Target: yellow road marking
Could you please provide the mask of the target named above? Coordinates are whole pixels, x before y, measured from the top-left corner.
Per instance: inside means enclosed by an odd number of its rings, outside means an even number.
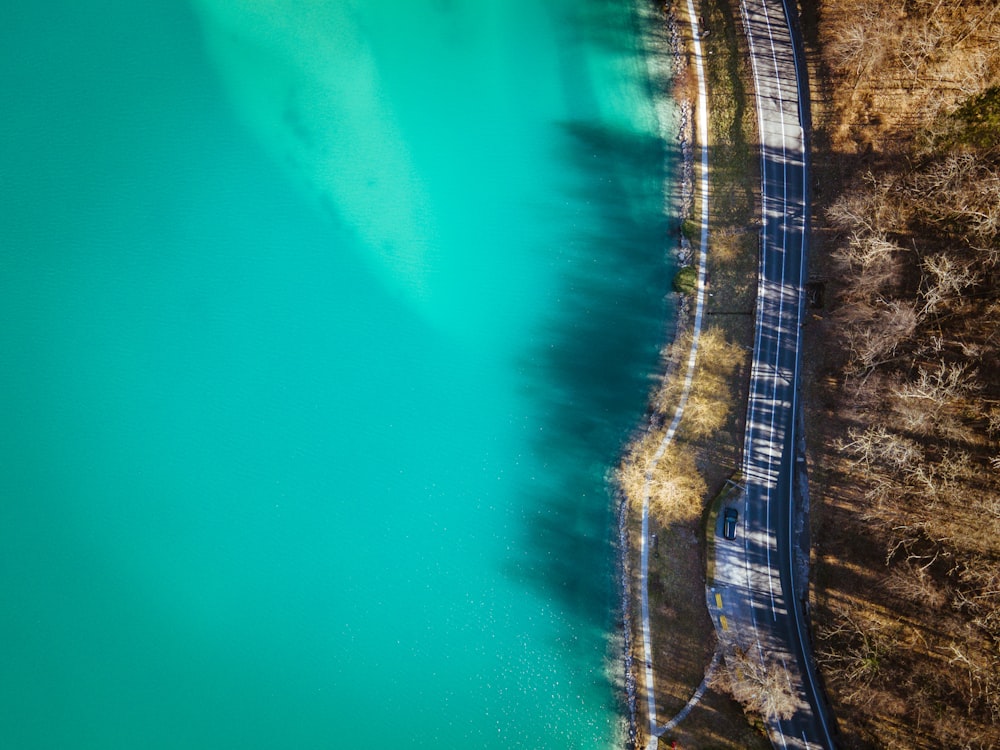
[[[720,593],[715,593],[715,597],[717,608],[721,609],[723,605],[722,602],[722,598]]]
[[[726,617],[724,615],[720,615],[720,623],[724,631],[728,631],[728,625]]]

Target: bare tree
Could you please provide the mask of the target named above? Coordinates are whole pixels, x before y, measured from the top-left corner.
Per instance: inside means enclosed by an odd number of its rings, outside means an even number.
[[[904,189],[904,193],[924,221],[946,230],[965,232],[980,242],[993,242],[1000,231],[1000,169],[971,152],[956,152],[912,174]]]
[[[947,589],[936,581],[932,575],[927,570],[937,559],[936,555],[928,562],[916,565],[908,559],[904,564],[895,566],[885,584],[889,591],[913,602],[919,606],[938,610],[946,606],[949,602],[949,593]]]
[[[661,523],[686,522],[699,516],[707,490],[704,480],[697,469],[692,451],[674,441],[656,461],[663,437],[663,431],[651,431],[631,445],[628,457],[618,469],[617,480],[631,503],[640,507],[649,491],[650,511]]]
[[[848,434],[850,440],[840,443],[841,448],[853,455],[857,463],[864,466],[868,472],[872,472],[882,467],[888,468],[891,472],[898,473],[906,472],[916,465],[923,461],[924,455],[918,444],[912,440],[890,431],[883,425],[876,425],[863,430],[851,429]]]
[[[975,271],[971,260],[958,258],[948,253],[938,253],[923,257],[921,264],[924,275],[925,288],[923,293],[924,305],[921,314],[929,314],[938,312],[943,304],[959,297],[964,290],[979,283],[981,279],[980,275]]]
[[[956,415],[963,410],[968,398],[980,389],[976,380],[976,370],[963,363],[949,363],[941,360],[936,366],[922,366],[916,379],[896,379],[888,388],[889,395],[888,404],[905,429],[927,435],[937,434],[943,437],[961,436],[966,429]]]
[[[849,74],[859,81],[867,71],[878,68],[888,53],[887,38],[893,21],[875,4],[866,3],[858,7],[855,11],[839,30],[838,36],[831,41],[829,48],[830,56],[842,74]]]
[[[902,300],[886,300],[878,299],[869,303],[863,302],[845,306],[839,313],[846,345],[851,356],[849,369],[854,372],[867,372],[893,358],[903,343],[910,341],[920,321],[921,314],[914,303]]]
[[[834,251],[834,259],[849,276],[852,282],[845,292],[846,298],[870,302],[880,296],[888,285],[898,280],[900,273],[900,248],[880,232],[854,232],[846,244]]]
[[[746,648],[742,647],[734,640],[722,642],[725,666],[714,674],[712,680],[714,686],[729,693],[740,703],[748,713],[760,715],[766,720],[786,720],[794,714],[799,701],[789,682],[787,672],[770,653],[766,653],[756,644]]]
[[[703,500],[707,490],[704,480],[698,471],[691,450],[681,446],[675,442],[669,446],[657,466],[650,496],[650,512],[663,522],[691,519],[698,516],[703,506]]]
[[[877,176],[870,170],[861,175],[861,183],[859,187],[841,194],[827,209],[827,217],[835,228],[843,232],[856,233],[883,234],[895,227],[897,222],[892,201],[890,197],[895,189],[895,180],[890,177]]]
[[[820,634],[821,644],[817,655],[818,659],[849,692],[846,699],[856,702],[864,697],[873,681],[881,675],[884,660],[890,654],[892,640],[886,632],[883,624],[873,619],[859,620],[843,612],[837,626]]]

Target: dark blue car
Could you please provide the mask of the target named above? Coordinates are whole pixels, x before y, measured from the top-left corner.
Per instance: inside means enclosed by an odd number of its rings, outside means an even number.
[[[727,540],[731,540],[735,539],[738,519],[738,510],[731,508],[726,508],[724,512],[723,523],[723,535]]]

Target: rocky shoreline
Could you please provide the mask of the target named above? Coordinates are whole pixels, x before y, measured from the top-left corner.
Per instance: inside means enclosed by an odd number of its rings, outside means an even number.
[[[693,262],[693,248],[682,230],[685,219],[692,215],[694,207],[694,162],[693,103],[685,92],[674,85],[668,95],[676,105],[676,114],[662,117],[660,131],[665,138],[674,132],[680,155],[677,174],[669,179],[665,185],[666,198],[664,209],[671,221],[668,225],[675,234],[676,243],[672,249],[675,267],[680,268]],[[634,633],[632,584],[635,574],[630,563],[633,551],[628,538],[629,507],[625,493],[615,485],[619,542],[619,567],[622,621],[622,654],[627,717],[626,750],[636,750],[638,742],[638,693],[633,642]],[[686,75],[688,65],[676,15],[669,3],[654,10],[663,16],[658,22],[666,26],[668,45],[668,57],[671,66],[670,79],[676,83]],[[669,354],[669,344],[691,325],[692,309],[688,298],[671,290],[667,293],[674,297],[673,331],[667,331],[662,357],[661,381],[671,377],[678,364]],[[646,432],[656,426],[656,410],[651,403],[635,432]],[[628,445],[636,442],[630,438]]]

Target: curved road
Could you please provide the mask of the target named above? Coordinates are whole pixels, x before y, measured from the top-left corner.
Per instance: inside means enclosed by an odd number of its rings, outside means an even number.
[[[797,426],[801,327],[803,318],[808,224],[806,124],[809,104],[803,81],[805,77],[784,0],[741,0],[741,11],[751,54],[761,143],[762,200],[761,250],[756,313],[757,321],[743,457],[744,491],[737,506],[741,523],[735,541],[718,540],[715,578],[708,601],[721,637],[734,639],[758,658],[781,665],[797,706],[790,720],[771,720],[769,728],[774,747],[805,749],[834,748],[828,716],[813,665],[804,612],[804,565],[798,560],[795,504],[800,474]]]

